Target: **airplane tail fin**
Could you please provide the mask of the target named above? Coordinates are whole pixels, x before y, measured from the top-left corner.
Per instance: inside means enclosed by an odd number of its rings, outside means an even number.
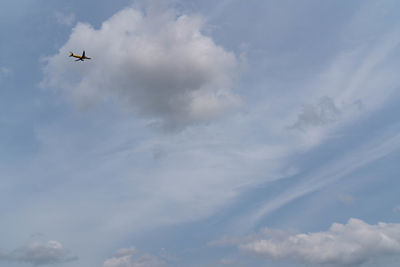
[[[74,56],[73,55],[73,52],[70,52],[70,57]]]

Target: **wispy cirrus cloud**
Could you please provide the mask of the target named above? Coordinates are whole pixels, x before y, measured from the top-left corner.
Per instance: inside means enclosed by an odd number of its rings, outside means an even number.
[[[360,169],[377,160],[389,155],[400,148],[400,134],[395,134],[389,137],[382,138],[382,136],[377,137],[367,145],[363,145],[355,149],[342,154],[341,157],[334,160],[324,165],[316,167],[313,172],[309,173],[292,186],[281,192],[277,197],[270,199],[256,209],[249,212],[237,221],[234,225],[246,225],[249,227],[256,225],[263,217],[281,208],[287,204],[301,197],[322,189]],[[395,125],[388,132],[394,132],[399,127]]]

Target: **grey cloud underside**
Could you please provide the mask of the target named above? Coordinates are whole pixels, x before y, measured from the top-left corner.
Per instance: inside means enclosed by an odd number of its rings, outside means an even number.
[[[49,58],[44,69],[45,78],[42,84],[46,87],[61,88],[80,105],[86,106],[112,98],[132,109],[140,116],[159,120],[165,127],[179,127],[194,123],[209,121],[240,104],[240,98],[231,91],[232,85],[238,74],[238,62],[234,54],[215,44],[211,38],[202,34],[203,20],[199,17],[182,15],[177,18],[172,10],[163,11],[148,10],[146,16],[131,7],[121,11],[102,24],[101,28],[97,30],[86,24],[78,23],[67,42],[60,50],[59,54]],[[79,51],[84,48],[93,60],[80,65],[69,61],[66,55],[71,50]]]
[[[36,266],[43,265],[62,263],[67,262],[78,260],[78,258],[66,250],[59,242],[55,241],[49,241],[46,243],[39,243],[37,242],[26,245],[11,252],[7,253],[0,253],[0,260],[4,261],[15,262],[24,262],[29,263]]]

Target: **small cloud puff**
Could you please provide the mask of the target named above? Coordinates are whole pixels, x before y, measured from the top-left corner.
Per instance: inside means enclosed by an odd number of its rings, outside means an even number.
[[[164,266],[164,262],[161,261],[156,257],[150,254],[136,255],[137,251],[135,247],[131,247],[129,248],[124,248],[120,249],[110,258],[106,259],[104,263],[103,262],[103,267],[160,267]]]

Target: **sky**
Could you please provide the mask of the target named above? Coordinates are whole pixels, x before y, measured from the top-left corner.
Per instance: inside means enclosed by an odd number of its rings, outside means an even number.
[[[171,266],[207,266],[348,267],[397,266],[400,259],[400,199],[398,195],[400,146],[399,92],[400,86],[400,3],[394,0],[358,1],[285,0],[281,1],[196,0],[92,0],[78,1],[22,0],[18,1],[4,0],[0,5],[0,226],[0,266],[148,267]],[[76,63],[69,53],[81,54],[84,49],[91,59]]]

